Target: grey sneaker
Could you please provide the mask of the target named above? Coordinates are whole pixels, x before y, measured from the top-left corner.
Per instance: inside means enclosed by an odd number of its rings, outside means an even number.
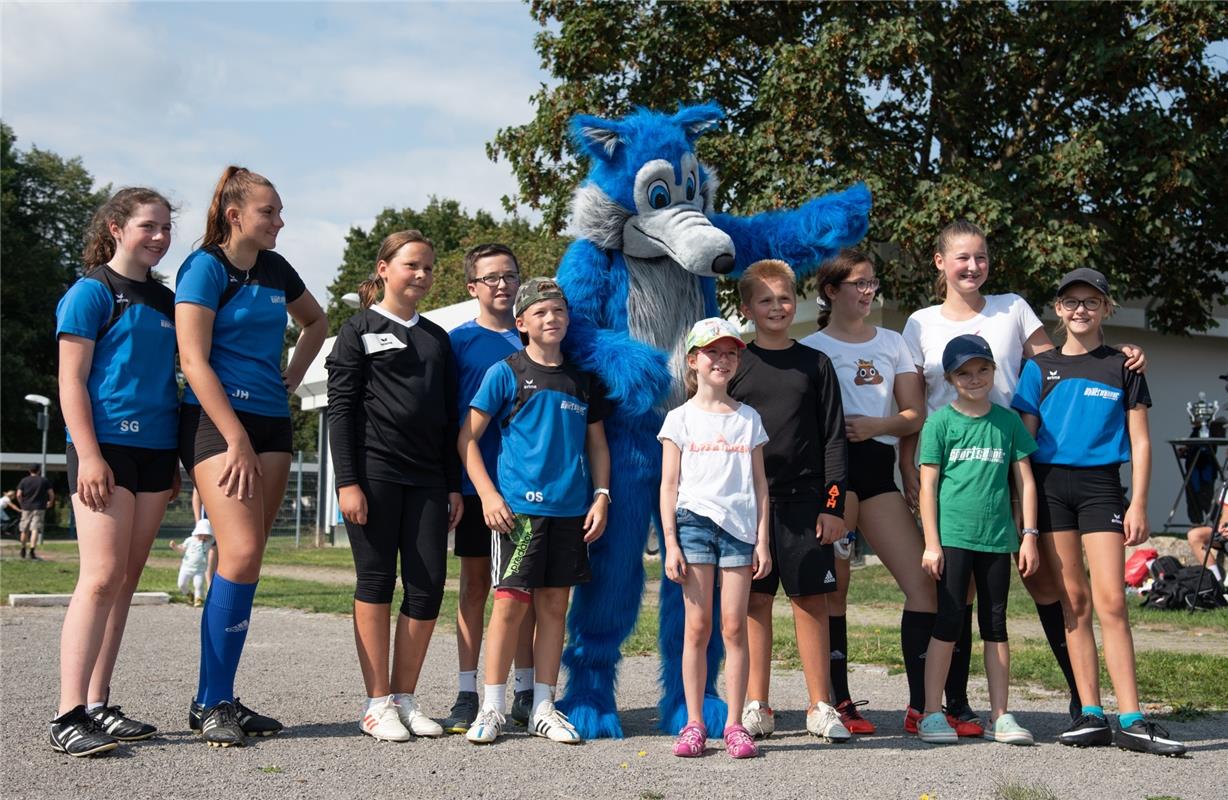
[[[841,743],[849,741],[851,735],[841,722],[839,714],[830,704],[820,701],[808,711],[806,718],[806,728],[810,734],[833,743]]]
[[[522,727],[527,727],[532,709],[533,701],[533,690],[524,690],[515,693],[510,713],[510,720],[515,724]]]
[[[756,700],[747,703],[743,710],[742,723],[748,733],[755,738],[765,738],[771,736],[775,727],[774,713],[771,707]]]
[[[457,698],[447,718],[442,725],[445,732],[455,734],[462,734],[467,733],[477,716],[480,706],[479,698],[477,692],[467,692],[463,691],[458,693]]]

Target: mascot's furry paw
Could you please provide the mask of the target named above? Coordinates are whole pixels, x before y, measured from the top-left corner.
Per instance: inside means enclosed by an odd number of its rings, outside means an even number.
[[[620,739],[624,737],[617,711],[615,707],[600,697],[597,693],[568,691],[565,697],[556,702],[557,708],[565,714],[582,737],[587,740],[602,738],[611,738]]]
[[[689,720],[684,696],[680,695],[676,698],[664,697],[660,704],[661,718],[660,730],[673,736],[679,734]],[[704,700],[703,708],[704,722],[710,736],[720,737],[723,733],[728,711],[726,702],[715,694],[706,694]]]

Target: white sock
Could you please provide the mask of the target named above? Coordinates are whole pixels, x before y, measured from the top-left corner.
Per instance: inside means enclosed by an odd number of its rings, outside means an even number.
[[[514,671],[514,691],[519,692],[533,689],[534,668],[530,667],[528,668],[516,668]]]
[[[408,702],[416,705],[416,697],[414,693],[393,693],[392,696],[394,703],[400,704]]]
[[[1222,583],[1223,578],[1218,567],[1215,563],[1209,563],[1207,568],[1211,571],[1217,581],[1221,581]]]
[[[87,711],[92,711],[96,709],[100,708],[104,706],[104,702],[100,701],[92,702],[87,704]]]
[[[506,701],[506,684],[484,684],[484,695],[483,710],[492,709],[499,711],[501,713],[506,714],[507,710]]]
[[[555,686],[541,683],[533,683],[533,709],[531,718],[535,718],[544,713],[549,711],[553,704],[555,690]]]
[[[476,671],[476,670],[460,671],[458,674],[458,684],[460,692],[477,692]]]
[[[392,695],[385,695],[387,696],[375,697],[370,697],[367,702],[365,711],[370,711],[377,706],[387,701]]]

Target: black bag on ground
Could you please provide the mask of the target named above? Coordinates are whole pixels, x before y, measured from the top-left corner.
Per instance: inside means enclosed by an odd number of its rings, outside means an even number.
[[[1212,572],[1198,565],[1179,568],[1174,574],[1165,574],[1156,578],[1142,606],[1146,607],[1187,610],[1194,609],[1214,609],[1228,605],[1224,588]]]

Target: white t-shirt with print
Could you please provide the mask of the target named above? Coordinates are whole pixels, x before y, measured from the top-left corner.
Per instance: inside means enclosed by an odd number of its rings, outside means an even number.
[[[1025,300],[1016,294],[986,295],[983,310],[968,320],[954,321],[943,316],[940,304],[915,311],[905,325],[903,336],[916,365],[923,368],[926,390],[927,416],[957,398],[954,386],[946,382],[942,366],[942,355],[947,343],[957,335],[977,334],[987,341],[994,355],[996,366],[995,383],[989,398],[992,402],[1009,409],[1022,368],[1024,343],[1042,324]]]
[[[740,541],[754,544],[757,538],[757,517],[753,473],[753,450],[769,441],[760,417],[754,409],[744,403],[731,413],[716,413],[699,410],[692,400],[668,412],[657,440],[673,442],[682,452],[677,506],[710,519]]]
[[[894,413],[894,384],[896,374],[915,374],[916,370],[910,350],[899,333],[879,327],[870,341],[858,343],[844,342],[821,331],[816,332],[801,340],[802,344],[821,351],[829,357],[838,377],[845,416],[887,417]],[[873,437],[877,441],[893,446],[898,442],[898,437],[887,435]]]

